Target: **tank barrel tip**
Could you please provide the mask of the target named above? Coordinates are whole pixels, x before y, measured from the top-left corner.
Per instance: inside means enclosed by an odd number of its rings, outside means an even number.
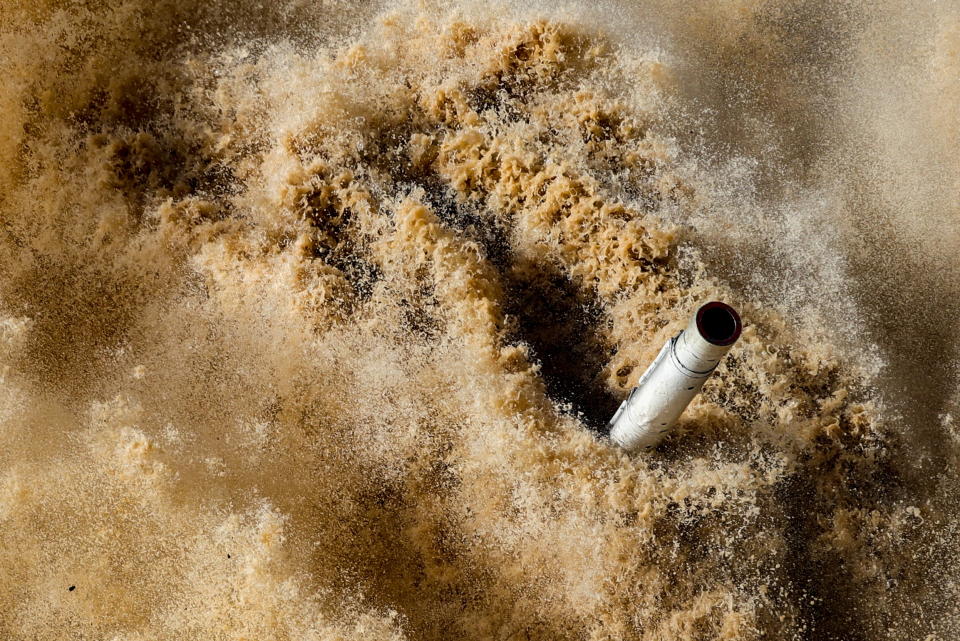
[[[725,355],[741,335],[742,319],[733,307],[721,301],[710,301],[699,308],[684,330],[667,341],[655,359],[640,378],[637,384],[609,422],[611,439],[626,450],[651,449],[668,433]]]
[[[700,307],[695,316],[695,321],[698,332],[706,340],[714,345],[725,346],[734,344],[740,336],[742,326],[740,317],[734,308],[727,304],[719,301],[712,301]]]

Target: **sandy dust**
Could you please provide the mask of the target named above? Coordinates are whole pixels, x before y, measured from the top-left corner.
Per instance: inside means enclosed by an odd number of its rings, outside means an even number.
[[[628,639],[956,639],[960,632],[960,543],[957,335],[960,307],[960,6],[732,0],[584,6],[330,2],[89,2],[0,4],[0,637],[13,640]],[[626,455],[607,441],[604,424],[663,344],[704,300],[734,303],[746,322],[743,336],[667,441],[651,454]]]

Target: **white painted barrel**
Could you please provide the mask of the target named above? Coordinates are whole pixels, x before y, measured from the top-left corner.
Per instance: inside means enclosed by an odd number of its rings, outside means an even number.
[[[626,450],[651,449],[667,434],[723,357],[740,336],[742,326],[740,317],[732,307],[722,302],[712,301],[700,307],[686,328],[666,343],[658,355],[641,377],[638,383],[609,422],[611,439]]]

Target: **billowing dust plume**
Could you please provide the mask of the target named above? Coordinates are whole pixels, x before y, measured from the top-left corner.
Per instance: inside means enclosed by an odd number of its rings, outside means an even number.
[[[98,1],[5,3],[0,12],[0,633],[3,639],[224,640],[415,639],[954,639],[960,634],[955,349],[960,287],[959,10],[946,3],[922,10],[883,3],[722,0],[572,7],[418,3]],[[650,455],[626,455],[604,438],[604,423],[662,345],[703,301],[716,298],[736,304],[746,322],[743,337],[685,415],[675,435]]]

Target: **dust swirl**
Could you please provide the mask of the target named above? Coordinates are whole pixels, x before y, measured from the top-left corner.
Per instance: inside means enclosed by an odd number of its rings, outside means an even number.
[[[824,25],[792,3],[711,3],[682,28],[712,34],[717,72],[752,80],[751,101],[718,115],[691,89],[680,16],[648,26],[674,37],[674,53],[624,42],[620,28],[587,12],[437,5],[352,8],[332,2],[204,7],[168,2],[18,4],[0,8],[0,240],[0,633],[10,639],[793,639],[951,639],[958,631],[956,470],[960,447],[951,412],[957,375],[937,379],[946,400],[918,415],[897,405],[896,379],[871,369],[873,336],[832,331],[856,292],[817,307],[802,292],[830,286],[802,263],[833,264],[812,249],[793,265],[764,265],[779,240],[749,231],[763,188],[804,234],[817,235],[816,207],[790,217],[798,192],[829,182],[807,156],[818,143],[798,76],[766,76],[780,68],[848,73],[826,48],[811,63],[796,42]],[[745,320],[743,336],[668,441],[650,455],[625,455],[602,434],[606,420],[665,341],[708,298],[733,302]],[[957,92],[957,21],[934,32],[931,64],[940,93]],[[883,166],[856,172],[861,199],[883,202]],[[887,241],[867,239],[846,253],[850,279]],[[779,136],[743,134],[760,111]],[[934,105],[926,113],[956,135],[954,114]],[[933,151],[944,167],[957,159],[946,145]],[[951,203],[939,190],[914,201]],[[700,88],[717,81],[703,62]],[[771,167],[744,171],[750,157]]]

